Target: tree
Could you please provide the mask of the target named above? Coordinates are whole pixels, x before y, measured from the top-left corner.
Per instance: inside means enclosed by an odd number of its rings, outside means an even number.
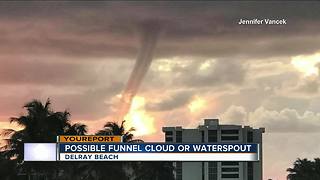
[[[91,163],[87,163],[88,167],[86,173],[86,174],[90,175],[86,178],[90,179],[94,179],[93,178],[100,180],[107,179],[111,179],[124,180],[129,179],[130,169],[131,164],[130,163],[120,162],[95,162]],[[132,132],[136,129],[132,128],[128,130],[125,129],[125,121],[123,121],[119,124],[115,122],[108,122],[104,125],[103,129],[98,131],[95,135],[117,135],[122,136],[122,138],[123,142],[128,143],[139,142],[143,142],[142,140],[138,139],[133,139],[133,135]]]
[[[142,140],[138,139],[133,139],[134,134],[133,136],[132,132],[136,130],[132,127],[128,130],[125,130],[125,120],[123,120],[120,125],[118,123],[114,122],[108,122],[104,125],[104,129],[100,130],[95,134],[98,135],[117,135],[122,136],[122,139],[124,143],[126,143],[131,142],[129,143],[136,142],[143,142]]]
[[[320,158],[315,158],[314,161],[311,161],[307,159],[298,159],[294,162],[293,167],[294,168],[288,168],[287,170],[289,173],[287,177],[288,180],[319,180],[320,178]]]
[[[10,123],[16,123],[22,128],[21,130],[7,129],[3,130],[1,135],[10,138],[5,138],[6,145],[1,148],[7,159],[14,159],[19,167],[19,171],[23,171],[29,174],[33,172],[40,174],[44,174],[51,179],[55,179],[59,171],[60,171],[61,163],[57,162],[56,163],[40,162],[23,162],[23,144],[35,142],[40,143],[56,143],[56,136],[61,135],[84,135],[87,131],[86,125],[80,124],[74,124],[72,125],[69,119],[71,114],[67,111],[59,112],[55,112],[50,108],[51,103],[49,99],[45,102],[47,103],[43,104],[38,100],[34,100],[25,104],[24,107],[28,113],[19,117],[14,117],[10,118]]]
[[[152,179],[159,180],[174,180],[174,168],[172,162],[132,162],[128,163],[122,163],[122,168],[127,167],[128,171],[132,170],[133,172],[131,175],[135,177],[136,180],[148,180]],[[127,132],[125,129],[125,121],[122,121],[121,125],[118,124],[114,122],[109,122],[104,125],[104,129],[99,131],[98,131],[97,135],[122,135],[123,137],[123,142],[132,143],[139,143],[143,142],[142,140],[138,139],[133,139],[133,135],[132,132],[136,129],[132,128],[130,128]]]

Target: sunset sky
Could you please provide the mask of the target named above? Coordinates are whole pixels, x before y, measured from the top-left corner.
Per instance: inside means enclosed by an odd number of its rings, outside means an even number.
[[[44,100],[51,98],[54,110],[59,111],[66,109],[72,113],[72,122],[82,122],[88,125],[91,133],[101,128],[106,121],[112,120],[115,115],[118,101],[132,70],[141,45],[140,40],[143,35],[141,26],[144,22],[155,21],[160,23],[161,29],[156,46],[152,63],[134,100],[128,117],[128,126],[135,126],[137,130],[136,135],[147,141],[163,141],[162,126],[181,126],[192,129],[202,123],[202,118],[219,118],[221,123],[249,125],[256,128],[265,127],[264,142],[264,177],[276,180],[285,180],[286,170],[298,157],[309,158],[319,157],[320,147],[320,94],[319,90],[320,82],[320,3],[316,2],[241,2],[158,2],[82,2],[23,2],[0,2],[0,128],[9,128],[8,117],[19,116],[24,112],[21,106],[33,99]],[[238,25],[239,19],[256,19],[270,18],[287,19],[287,25]]]

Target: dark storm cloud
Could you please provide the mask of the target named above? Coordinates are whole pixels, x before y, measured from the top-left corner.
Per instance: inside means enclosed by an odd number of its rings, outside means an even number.
[[[162,21],[166,31],[162,36],[156,52],[157,57],[164,57],[182,55],[203,56],[224,57],[228,56],[235,57],[254,57],[286,56],[313,52],[319,49],[319,4],[315,2],[247,2],[243,3],[233,2],[139,2],[36,2],[29,3],[22,2],[1,2],[0,21],[4,28],[1,28],[2,40],[6,45],[0,47],[0,53],[42,53],[73,56],[85,58],[90,57],[100,57],[109,56],[133,58],[137,55],[139,31],[140,24],[144,21],[156,19]],[[287,18],[288,26],[239,26],[236,22],[241,18]],[[23,37],[25,31],[33,35]]]

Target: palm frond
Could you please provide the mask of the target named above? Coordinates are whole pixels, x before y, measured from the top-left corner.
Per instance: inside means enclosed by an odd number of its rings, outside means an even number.
[[[24,116],[19,116],[21,117],[11,117],[10,119],[10,123],[16,123],[20,126],[27,126],[29,122],[29,121],[28,117]]]
[[[44,108],[44,109],[49,110],[50,108],[51,102],[50,98],[47,98]]]
[[[9,136],[13,134],[15,132],[17,132],[13,129],[2,129],[0,132],[0,136]]]

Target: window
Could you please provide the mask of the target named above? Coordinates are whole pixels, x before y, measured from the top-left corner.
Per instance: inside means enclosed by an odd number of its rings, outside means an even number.
[[[205,137],[204,131],[201,131],[201,142],[206,142],[204,141]]]
[[[225,178],[239,178],[239,174],[222,174],[222,176],[220,177]]]
[[[239,130],[221,130],[221,133],[224,134],[238,134],[239,132]]]
[[[208,179],[211,180],[216,180],[218,179],[217,166],[217,162],[208,162],[208,172],[209,170],[208,175],[209,175]]]
[[[173,138],[171,137],[165,137],[165,142],[173,142]]]
[[[176,142],[182,142],[182,131],[176,131]]]
[[[249,143],[253,142],[253,132],[252,131],[248,131],[247,134],[247,142],[251,142]]]
[[[204,162],[201,163],[202,169],[202,180],[205,180],[205,166]]]
[[[231,161],[224,161],[226,162],[222,162],[221,165],[224,166],[238,166],[239,164],[239,162]]]
[[[208,130],[208,142],[217,142],[217,130]]]
[[[221,136],[221,140],[224,141],[235,141],[239,140],[239,137],[237,136]]]
[[[182,162],[176,162],[176,180],[182,180]]]
[[[221,141],[238,141],[239,139],[239,130],[235,129],[230,129],[228,130],[221,130]]]
[[[222,165],[221,172],[222,173],[221,178],[239,178],[239,162],[232,161],[228,162],[230,161],[226,162],[222,162],[221,165]]]
[[[253,162],[248,162],[247,164],[248,166],[247,170],[248,172],[247,171],[248,176],[248,180],[253,180]]]
[[[226,168],[222,168],[222,172],[239,172],[239,168],[229,167],[224,167]]]
[[[166,131],[165,134],[165,142],[173,142],[173,132],[171,131]]]

